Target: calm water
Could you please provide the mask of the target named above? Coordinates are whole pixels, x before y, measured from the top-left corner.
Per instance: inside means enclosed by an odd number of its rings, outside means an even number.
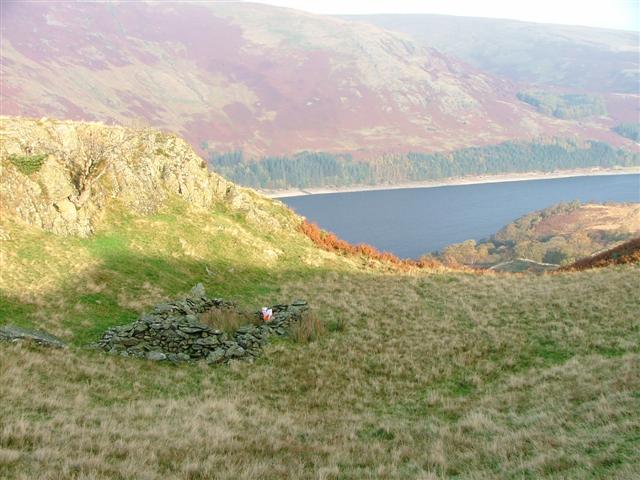
[[[299,213],[351,243],[368,243],[384,251],[390,251],[402,257],[417,257],[427,252],[438,250],[450,244],[470,239],[480,240],[489,236],[507,224],[526,213],[544,208],[559,202],[577,200],[584,202],[593,201],[640,202],[640,175],[613,175],[524,181],[487,184],[313,195],[280,199]]]

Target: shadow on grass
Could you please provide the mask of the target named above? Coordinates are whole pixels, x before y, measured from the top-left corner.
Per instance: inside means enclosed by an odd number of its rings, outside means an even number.
[[[0,293],[0,324],[10,323],[29,328],[45,328],[53,322],[58,322],[61,327],[72,334],[66,338],[74,345],[83,345],[94,341],[109,327],[134,321],[143,312],[162,299],[172,299],[187,293],[196,283],[202,282],[209,296],[220,297],[234,301],[245,307],[258,309],[263,304],[274,304],[287,300],[278,297],[281,279],[301,279],[310,274],[309,269],[274,268],[231,264],[224,261],[208,262],[186,259],[134,254],[126,250],[116,253],[103,252],[99,266],[86,270],[79,276],[59,286],[57,290],[45,293],[36,304],[26,302],[19,298]]]

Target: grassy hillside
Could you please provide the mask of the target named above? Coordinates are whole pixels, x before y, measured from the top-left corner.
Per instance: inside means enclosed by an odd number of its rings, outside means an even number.
[[[66,318],[63,323],[50,322],[54,333],[81,344],[111,326],[132,318],[144,307],[187,290],[195,278],[219,293],[243,301],[274,301],[281,276],[297,278],[310,265],[334,269],[346,265],[355,267],[366,260],[347,259],[319,251],[298,229],[301,219],[281,203],[261,197],[249,190],[241,189],[209,171],[183,140],[169,134],[145,129],[134,130],[87,123],[5,118],[0,119],[1,180],[0,185],[0,237],[2,244],[2,275],[0,279],[3,321],[31,325],[42,303],[59,310],[53,316]],[[93,323],[75,331],[64,329],[82,322],[89,315]],[[96,173],[87,176],[89,162],[99,158]],[[24,169],[33,157],[41,159],[37,167]],[[85,180],[77,179],[78,171]]]
[[[270,344],[259,362],[211,369],[200,365],[178,367],[124,359],[73,348],[66,353],[4,346],[0,348],[1,393],[0,472],[9,478],[57,477],[132,478],[187,478],[450,478],[454,476],[488,478],[631,478],[640,466],[638,430],[640,426],[640,339],[636,319],[638,266],[626,266],[594,272],[537,277],[449,275],[417,276],[331,271],[308,267],[303,273],[279,272],[277,289],[270,292],[209,286],[213,292],[242,294],[255,306],[257,299],[306,297],[325,321],[340,320],[345,327],[312,344],[298,345],[287,341]],[[87,287],[79,293],[57,296],[61,306],[48,301],[29,306],[34,323],[67,333],[77,340],[95,338],[100,323],[121,323],[134,313]],[[180,270],[182,291],[204,275]],[[149,281],[150,286],[164,291],[164,282]],[[130,301],[140,298],[134,290]]]
[[[362,257],[345,256],[320,250],[295,228],[300,220],[283,206],[228,184],[206,196],[218,183],[171,136],[152,144],[153,132],[136,132],[134,146],[109,159],[109,168],[93,185],[91,198],[78,209],[77,218],[88,218],[91,232],[52,233],[58,217],[44,207],[62,200],[49,182],[47,192],[33,188],[44,181],[40,171],[22,173],[7,157],[43,154],[35,147],[51,149],[41,169],[67,175],[59,162],[63,152],[72,152],[80,124],[26,124],[22,137],[13,136],[15,122],[2,123],[2,192],[21,192],[20,202],[2,202],[0,245],[2,307],[0,322],[43,328],[70,342],[69,350],[53,351],[27,345],[0,345],[0,478],[172,478],[189,479],[320,478],[324,479],[489,478],[631,478],[640,467],[640,332],[637,321],[639,265],[632,264],[592,271],[543,276],[474,274],[446,271],[399,271]],[[116,357],[83,348],[109,326],[126,323],[158,301],[187,292],[197,282],[203,282],[209,293],[234,299],[247,308],[304,297],[330,332],[309,344],[275,339],[256,362],[209,368],[202,364],[174,365]],[[146,209],[134,208],[144,192],[136,187],[150,181],[162,202]],[[174,162],[193,173],[192,189],[170,175]],[[64,129],[66,142],[44,142],[44,133]],[[43,139],[40,145],[18,143],[16,138]],[[26,200],[41,214],[28,216]],[[83,217],[100,199],[102,208]],[[138,165],[136,170],[123,175],[126,165]],[[93,126],[107,136],[108,127]]]
[[[446,262],[489,267],[505,264],[499,268],[522,270],[534,268],[545,268],[540,262],[547,264],[547,268],[556,265],[567,265],[579,259],[612,247],[624,241],[640,235],[640,205],[632,203],[628,204],[583,204],[576,202],[558,204],[526,215],[507,225],[489,239],[478,242],[471,240],[449,246],[437,256]]]

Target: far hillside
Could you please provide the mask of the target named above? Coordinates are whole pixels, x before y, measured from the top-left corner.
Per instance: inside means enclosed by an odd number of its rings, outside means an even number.
[[[540,270],[553,269],[615,246],[622,242],[640,235],[640,204],[582,204],[578,202],[558,204],[543,210],[528,214],[507,225],[489,239],[478,242],[471,240],[449,246],[436,256],[448,263],[456,263],[507,271]]]
[[[637,33],[632,32],[580,26],[554,25],[503,19],[462,17],[458,16],[409,14],[405,15],[384,15],[350,16],[345,18],[364,21],[391,30],[407,34],[413,39],[464,60],[479,68],[518,82],[541,85],[550,85],[599,92],[638,94],[639,49]]]
[[[524,102],[529,104],[537,108],[537,110],[545,114],[564,119],[578,119],[592,116],[605,115],[607,112],[603,97],[597,95],[575,94],[557,94],[552,92],[540,91],[525,91],[517,93],[517,97]]]
[[[517,93],[534,88],[508,75],[471,65],[465,55],[444,53],[440,44],[365,23],[250,2],[184,2],[179,9],[170,2],[122,2],[116,7],[106,2],[13,2],[3,12],[0,93],[3,114],[150,126],[179,133],[224,176],[246,186],[277,189],[387,183],[392,184],[465,175],[580,168],[625,166],[638,150],[633,141],[611,130],[620,123],[637,120],[637,94],[612,92],[636,92],[637,50],[625,35],[587,31],[570,37],[568,51],[557,47],[566,32],[550,35],[553,44],[542,49],[523,32],[506,33],[500,24],[494,31],[506,37],[494,46],[494,37],[476,42],[488,47],[489,58],[516,58],[512,69],[539,69],[543,78],[568,71],[566,81],[606,82],[603,98],[587,108],[588,121],[581,117],[585,109],[569,103],[552,116],[518,99]],[[467,37],[454,29],[456,41]],[[452,43],[451,31],[443,43]],[[525,51],[515,48],[522,41]]]

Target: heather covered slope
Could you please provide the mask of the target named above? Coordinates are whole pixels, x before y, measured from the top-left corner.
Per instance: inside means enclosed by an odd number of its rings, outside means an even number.
[[[518,87],[405,37],[370,25],[257,4],[222,3],[170,5],[159,3],[37,3],[3,2],[2,97],[3,113],[128,123],[137,118],[156,127],[167,128],[183,135],[193,146],[219,153],[242,150],[248,159],[267,155],[289,155],[302,150],[348,153],[363,159],[379,158],[381,154],[414,151],[448,151],[463,147],[551,136],[601,140],[628,147],[633,143],[609,129],[626,118],[595,117],[581,122],[549,118],[516,98]]]
[[[297,230],[300,220],[281,204],[240,188],[200,167],[202,162],[179,138],[159,132],[89,124],[4,118],[0,124],[2,156],[0,235],[0,322],[47,329],[71,344],[69,350],[53,351],[27,345],[0,345],[0,478],[46,478],[247,479],[262,478],[389,479],[426,478],[631,478],[640,467],[640,399],[637,264],[546,276],[479,275],[438,270],[401,272],[360,257],[346,257],[318,249]],[[184,294],[197,282],[203,282],[209,294],[235,300],[247,308],[304,297],[330,332],[307,344],[287,339],[271,342],[256,362],[213,367],[202,364],[173,365],[107,355],[83,348],[111,326],[128,323],[157,302]],[[92,149],[111,145],[101,176],[78,183],[73,175]],[[92,186],[84,198],[78,185]],[[65,198],[77,209],[60,208]]]
[[[573,202],[554,205],[545,209],[527,214],[507,225],[489,239],[476,242],[472,240],[448,246],[438,257],[448,263],[452,262],[462,264],[511,270],[517,267],[521,269],[557,268],[558,265],[567,265],[578,260],[611,248],[640,235],[640,203],[618,204],[614,203],[600,204]]]
[[[586,270],[596,268],[601,268],[613,265],[640,263],[640,237],[638,237],[608,250],[586,258],[581,259],[569,265],[563,267],[562,271],[567,271]]]

